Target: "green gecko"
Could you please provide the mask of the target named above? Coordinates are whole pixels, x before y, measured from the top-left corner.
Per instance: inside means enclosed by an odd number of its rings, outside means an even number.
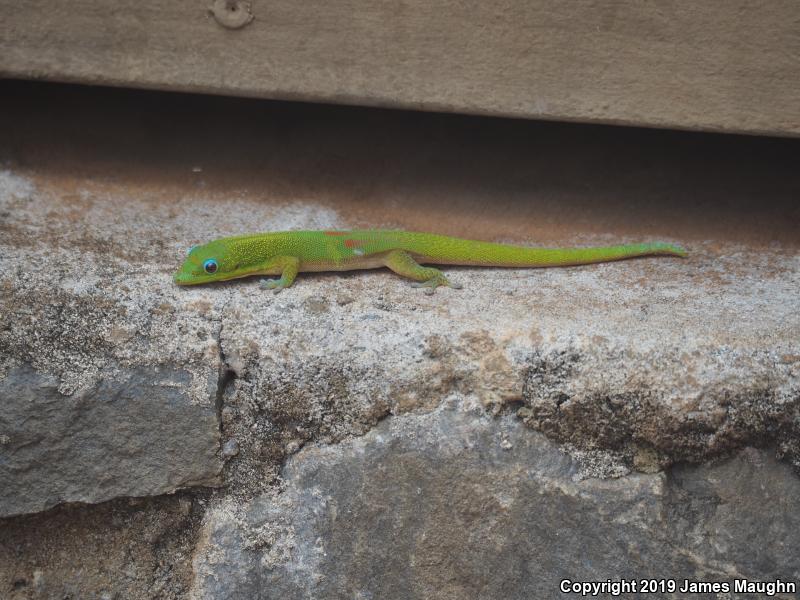
[[[415,281],[415,287],[423,287],[429,295],[439,286],[462,287],[450,281],[440,270],[420,264],[429,264],[524,268],[580,265],[650,255],[687,256],[680,247],[664,243],[649,243],[603,247],[554,249],[525,247],[462,239],[435,234],[388,230],[355,230],[351,231],[295,231],[253,234],[219,239],[191,248],[181,268],[173,277],[177,285],[193,285],[257,275],[279,275],[278,279],[267,279],[262,282],[262,288],[280,291],[292,285],[299,272],[338,271],[387,267],[396,273]]]

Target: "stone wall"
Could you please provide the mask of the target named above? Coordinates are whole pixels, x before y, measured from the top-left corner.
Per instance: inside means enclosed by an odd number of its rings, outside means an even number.
[[[0,529],[0,598],[558,598],[560,582],[630,578],[799,580],[800,248],[796,141],[501,120],[23,84],[3,83],[0,150]],[[464,290],[441,289],[429,297],[388,271],[304,275],[279,296],[263,291],[253,279],[193,288],[174,287],[170,277],[191,244],[244,231],[356,227],[413,228],[530,245],[585,245],[653,239],[680,243],[690,251],[687,259],[652,258],[566,269],[532,270],[446,268]]]

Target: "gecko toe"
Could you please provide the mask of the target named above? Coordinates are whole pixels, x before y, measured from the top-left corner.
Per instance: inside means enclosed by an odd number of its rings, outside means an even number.
[[[425,293],[429,295],[434,293],[436,288],[443,285],[454,289],[455,290],[460,290],[463,286],[459,283],[453,283],[443,276],[438,277],[434,277],[425,281],[418,281],[411,284],[412,287],[425,288]]]
[[[421,282],[416,282],[412,284],[412,287],[419,288],[424,288],[424,292],[428,295],[432,295],[437,287],[442,286],[446,286],[455,289],[461,289],[463,285],[450,282],[447,278],[442,275],[440,275]]]
[[[427,295],[433,295],[438,284],[429,282],[431,281],[424,282],[420,282],[412,283],[411,286],[415,288],[422,288],[424,293]]]
[[[276,293],[277,293],[284,288],[280,279],[263,279],[260,283],[260,289],[271,290]]]

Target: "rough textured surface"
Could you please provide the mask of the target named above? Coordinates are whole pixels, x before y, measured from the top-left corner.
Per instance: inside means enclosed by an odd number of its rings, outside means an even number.
[[[29,367],[18,367],[10,371],[0,382],[0,435],[3,439],[0,449],[0,517],[42,510],[63,502],[98,502],[119,496],[159,495],[187,486],[217,484],[222,464],[216,453],[219,443],[219,423],[213,406],[193,406],[186,397],[191,377],[187,372],[139,368],[125,371],[67,396],[58,391],[58,381],[55,377],[37,374]],[[212,397],[217,387],[215,378],[207,393]]]
[[[299,599],[304,598],[558,598],[561,579],[577,581],[673,577],[679,579],[731,581],[735,578],[794,581],[800,578],[800,480],[767,453],[751,449],[715,466],[675,468],[670,474],[634,475],[617,480],[581,479],[580,467],[539,434],[532,434],[511,417],[492,419],[479,411],[438,410],[430,414],[389,418],[364,436],[336,446],[309,446],[291,458],[284,469],[284,494],[254,499],[237,519],[225,502],[209,511],[195,568],[197,598]]]
[[[731,344],[722,344],[718,347],[688,346],[683,349],[677,344],[665,352],[661,349],[635,355],[599,341],[589,347],[569,342],[560,348],[534,354],[526,377],[524,397],[526,406],[517,413],[529,425],[574,448],[610,450],[640,470],[655,469],[675,461],[695,462],[722,454],[745,443],[761,445],[776,444],[778,456],[786,456],[800,468],[800,390],[796,379],[797,361],[789,347],[777,353],[766,349],[753,353]]]
[[[0,520],[0,596],[5,600],[145,600],[186,598],[192,587],[192,561],[206,504],[203,495],[195,492],[192,497],[185,493],[154,498],[121,499],[95,506],[62,506],[47,512]]]
[[[681,0],[664,5],[628,0],[573,2],[505,0],[491,3],[411,0],[402,3],[347,0],[335,4],[286,0],[238,2],[240,16],[250,12],[254,19],[238,30],[223,25],[240,22],[237,18],[214,20],[211,1],[79,0],[66,3],[1,0],[4,25],[0,31],[0,75],[178,90],[543,118],[792,135],[800,135],[800,13],[794,0],[770,0],[705,3]]]
[[[1,497],[6,511],[39,510],[56,502],[97,502],[118,495],[163,494],[187,486],[175,496],[83,506],[57,506],[44,513],[0,519],[0,597],[162,598],[229,597],[269,583],[292,597],[352,596],[357,588],[385,597],[522,594],[565,572],[537,543],[538,531],[575,575],[611,578],[624,571],[644,576],[797,577],[796,514],[800,375],[800,282],[797,141],[589,127],[75,88],[1,83],[0,131],[0,387],[3,391],[0,439],[0,478],[15,489]],[[447,268],[465,290],[441,290],[430,298],[389,272],[305,275],[278,296],[261,291],[254,279],[182,290],[170,277],[191,243],[250,230],[344,227],[399,227],[519,243],[567,245],[658,239],[684,244],[691,256],[539,271]],[[512,539],[525,551],[502,562],[483,549],[488,538],[501,556]],[[340,567],[313,548],[353,550]],[[212,484],[223,460],[222,489],[192,487]],[[543,517],[532,510],[531,496],[548,508]],[[495,571],[517,579],[506,591]],[[426,528],[449,534],[422,539]],[[513,538],[517,524],[530,535]]]

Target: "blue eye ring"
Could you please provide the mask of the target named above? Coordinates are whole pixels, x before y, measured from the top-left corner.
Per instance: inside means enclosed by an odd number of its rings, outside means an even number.
[[[213,274],[217,271],[218,267],[218,262],[214,259],[207,259],[203,264],[203,268],[205,272],[209,274]]]

